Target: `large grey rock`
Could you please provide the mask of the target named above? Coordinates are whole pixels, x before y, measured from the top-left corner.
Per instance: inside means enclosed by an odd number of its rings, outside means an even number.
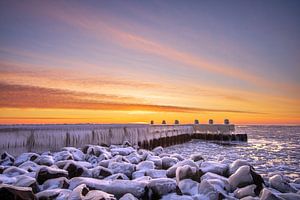
[[[205,173],[205,174],[201,176],[201,182],[202,180],[217,179],[229,184],[228,178],[221,176],[220,175],[209,172]]]
[[[145,173],[147,172],[143,171],[135,171],[134,173],[133,171],[132,178],[133,179],[135,179],[145,176]]]
[[[232,187],[234,189],[238,187],[240,188],[251,184],[255,184],[257,186],[256,191],[256,193],[259,193],[263,187],[264,181],[262,177],[254,171],[252,167],[246,165],[241,167],[233,174],[229,177],[229,183]]]
[[[260,198],[259,197],[247,196],[240,199],[241,200],[259,200]]]
[[[50,190],[45,190],[40,192],[36,194],[37,199],[45,199],[49,200],[56,199],[68,199],[68,198],[70,195],[72,191],[73,190],[63,189],[48,189]]]
[[[70,194],[68,198],[68,199],[73,200],[83,200],[89,191],[89,189],[85,184],[81,184],[79,185],[73,189],[73,190]]]
[[[89,191],[86,195],[83,200],[116,200],[116,197],[115,199],[114,195],[101,191],[97,190],[93,190]]]
[[[199,193],[203,194],[207,199],[212,200],[221,199],[225,196],[217,190],[213,184],[211,184],[208,180],[204,180],[202,181],[201,182],[199,188]]]
[[[139,200],[130,193],[128,193],[126,194],[119,199],[120,200]]]
[[[236,160],[232,163],[229,165],[229,175],[231,175],[235,173],[241,166],[248,166],[246,165],[250,166],[250,165],[246,160],[238,159]]]
[[[102,146],[94,145],[88,145],[86,146],[82,149],[83,153],[87,154],[88,155],[93,155],[97,157],[99,157],[101,154],[106,153],[110,153],[107,150],[107,148]]]
[[[161,200],[196,200],[192,197],[187,195],[179,195],[175,193],[169,193],[171,194],[167,194],[162,197]]]
[[[199,174],[199,170],[198,172],[197,168],[189,166],[190,165],[186,165],[182,166],[179,166],[176,170],[176,180],[178,184],[179,182],[180,181],[184,179],[192,179],[198,181],[199,181],[200,177]]]
[[[27,162],[23,162],[20,166],[19,164],[19,168],[23,169],[29,172],[33,172],[37,171],[40,167],[39,165],[31,161],[25,161]]]
[[[15,184],[16,180],[17,181],[16,177],[9,177],[5,175],[1,174],[0,175],[0,184],[7,184],[12,185],[10,184]]]
[[[65,150],[71,153],[73,157],[74,160],[77,161],[84,161],[85,157],[85,154],[80,150],[74,147],[65,147],[61,150]]]
[[[284,200],[284,199],[271,192],[269,189],[265,188],[261,191],[260,196],[260,200]]]
[[[283,194],[278,194],[278,196],[286,200],[299,200],[300,198],[300,194],[294,193],[281,193]]]
[[[39,155],[35,153],[23,153],[17,157],[14,163],[15,166],[18,166],[27,161],[33,161],[40,156],[41,155]]]
[[[61,152],[57,152],[53,154],[54,163],[55,162],[63,160],[72,160],[74,159],[72,154],[70,152],[66,151],[59,151]]]
[[[105,178],[112,175],[113,173],[113,171],[107,168],[100,166],[98,166],[89,170],[91,177],[101,179]]]
[[[176,163],[177,165],[178,160],[177,158],[167,157],[163,157],[162,160],[162,168],[166,170],[175,165]]]
[[[47,180],[55,178],[64,177],[68,177],[68,172],[65,170],[57,169],[52,167],[48,167],[44,166],[46,167],[42,167],[37,171],[36,175],[36,179],[39,184],[42,184]]]
[[[155,168],[157,169],[161,169],[162,167],[162,159],[158,156],[147,156],[147,160],[150,161],[151,161],[155,164]]]
[[[115,174],[118,173],[122,173],[126,175],[127,177],[131,178],[132,176],[132,174],[135,170],[135,166],[134,164],[126,163],[115,162],[111,162],[110,164],[109,162],[108,169],[113,170],[111,171]]]
[[[175,192],[176,190],[176,181],[172,179],[168,178],[159,178],[157,179],[153,179],[149,181],[148,187],[150,191],[150,196],[154,199],[160,198],[160,197],[169,193]]]
[[[16,178],[16,182],[14,184],[15,186],[22,187],[29,187],[33,189],[31,190],[35,193],[39,191],[38,185],[37,184],[36,179],[26,175],[20,175],[15,177]]]
[[[153,161],[152,161],[146,160],[148,161],[144,161],[140,162],[137,166],[136,164],[136,169],[137,171],[141,170],[145,171],[150,170],[155,168],[155,165]]]
[[[75,177],[82,176],[82,175],[85,171],[87,174],[88,169],[84,167],[76,162],[72,160],[73,161],[69,161],[64,165],[63,169],[67,171],[68,173],[68,177],[69,179]]]
[[[7,176],[10,177],[14,177],[20,175],[22,175],[28,173],[28,171],[24,170],[24,169],[13,166],[6,168],[3,172],[2,174]]]
[[[154,179],[157,178],[167,178],[166,174],[166,170],[160,170],[152,169],[147,171],[146,171],[145,175],[148,176],[149,176]]]
[[[9,199],[26,200],[35,200],[36,198],[32,191],[32,188],[28,187],[20,187],[4,184],[0,184],[0,199],[4,199],[2,200]]]
[[[54,164],[54,160],[52,156],[50,155],[42,155],[40,156],[34,160],[34,162],[40,165],[43,165],[50,166]]]
[[[168,178],[172,178],[176,177],[176,171],[179,166],[181,166],[188,165],[197,169],[197,172],[199,168],[198,166],[194,161],[190,160],[184,160],[182,161],[181,161],[176,164],[172,167],[170,167],[167,171],[167,176]]]
[[[110,181],[108,180],[102,180],[91,178],[77,177],[70,179],[70,184],[69,189],[73,190],[76,187],[81,184],[85,184],[90,190],[99,190],[115,195],[118,199],[127,193],[132,193],[135,197],[139,198],[143,198],[145,195],[147,183],[141,181],[119,180]]]
[[[129,162],[133,164],[137,164],[141,162],[142,160],[142,156],[141,156],[136,152],[134,152],[132,153],[127,156],[126,157],[127,160],[129,160]]]
[[[284,179],[283,178],[281,175],[276,175],[272,176],[269,180],[270,184],[270,186],[273,188],[283,193],[294,192],[294,193],[297,192],[297,189],[293,187]]]
[[[113,174],[105,178],[105,180],[129,180],[129,179],[126,175],[121,173],[116,173],[118,174]]]
[[[209,180],[205,180],[207,181],[216,188],[217,191],[223,194],[224,194],[225,197],[228,193],[229,192],[231,192],[231,188],[230,184],[222,180],[218,179],[207,179]]]
[[[1,154],[0,161],[0,165],[5,166],[9,166],[13,165],[15,160],[14,156],[13,156],[6,152],[5,152]]]
[[[67,178],[63,177],[58,177],[60,178],[56,178],[50,179],[44,182],[41,186],[42,190],[57,189],[67,189],[69,186],[69,180]]]
[[[194,154],[193,153],[190,157],[190,159],[194,161],[195,162],[202,160],[204,160],[204,157],[203,159],[202,154],[198,153]]]
[[[130,147],[125,147],[127,148],[113,148],[110,150],[113,156],[117,155],[126,156],[136,151],[134,148]]]
[[[224,164],[212,161],[205,161],[204,163],[203,161],[200,168],[203,173],[205,173],[209,172],[217,174],[223,176],[227,176],[225,175],[229,172],[228,171],[229,166],[226,164]]]
[[[179,181],[178,186],[179,190],[180,188],[181,193],[185,195],[189,195],[191,196],[199,194],[199,183],[190,179],[186,179]]]
[[[171,154],[170,157],[173,157],[179,160],[180,161],[184,161],[185,160],[183,156],[177,153],[173,153],[175,154]]]
[[[254,197],[259,195],[260,194],[256,194],[255,191],[255,190],[257,186],[253,184],[242,188],[238,188],[238,189],[234,191],[234,196],[239,199],[240,199],[247,196],[252,196]]]
[[[158,156],[164,152],[164,151],[163,147],[159,146],[155,148],[151,151],[157,156]]]

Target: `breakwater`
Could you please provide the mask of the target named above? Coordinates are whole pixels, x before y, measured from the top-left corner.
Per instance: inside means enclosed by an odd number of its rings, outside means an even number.
[[[1,138],[0,143],[0,152],[8,151],[16,155],[23,152],[31,152],[56,151],[67,146],[82,147],[88,144],[101,145],[107,146],[121,144],[127,141],[133,145],[137,145],[142,148],[147,149],[151,149],[160,146],[164,147],[176,144],[183,143],[192,139],[199,139],[223,141],[247,141],[247,134],[234,134],[235,126],[232,124],[179,124],[173,125],[127,124],[79,124],[75,125],[8,125],[0,126],[0,134]]]

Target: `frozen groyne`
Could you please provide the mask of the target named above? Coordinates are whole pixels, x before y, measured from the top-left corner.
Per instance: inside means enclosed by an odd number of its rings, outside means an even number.
[[[230,141],[247,141],[247,135],[243,134],[234,134],[235,126],[232,124],[185,124],[169,125],[127,124],[79,124],[75,125],[6,125],[0,126],[0,144],[1,152],[7,151],[17,155],[18,154],[24,152],[32,152],[55,151],[67,146],[82,147],[88,144],[102,145],[107,146],[121,144],[125,141],[129,142],[133,145],[137,145],[142,148],[149,149],[155,148],[157,146],[163,146],[163,147],[185,142],[193,138],[209,140]]]

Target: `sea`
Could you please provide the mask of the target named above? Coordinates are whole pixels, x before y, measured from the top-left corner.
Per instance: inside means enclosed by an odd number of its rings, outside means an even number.
[[[213,161],[223,157],[232,161],[239,159],[247,160],[256,170],[260,174],[264,177],[269,177],[271,174],[278,173],[283,175],[290,179],[300,178],[300,126],[255,126],[253,125],[249,126],[236,126],[236,133],[248,133],[248,142],[225,143],[225,144],[209,142],[201,140],[192,140],[186,143],[172,146],[165,148],[166,153],[178,153],[188,158],[192,153],[201,153],[205,160],[211,160]]]

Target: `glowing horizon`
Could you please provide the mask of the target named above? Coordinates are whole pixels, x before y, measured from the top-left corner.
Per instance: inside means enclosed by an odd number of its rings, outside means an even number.
[[[1,1],[0,6],[0,124],[65,123],[149,123],[151,119],[158,123],[164,120],[171,124],[176,118],[182,123],[192,123],[197,118],[202,124],[211,119],[220,124],[226,118],[237,124],[300,124],[300,68],[299,13],[296,8],[300,5],[297,1],[269,3],[260,1],[227,3],[223,2],[196,2],[164,1],[138,2],[134,1],[122,2],[100,1],[96,2],[18,1]]]

